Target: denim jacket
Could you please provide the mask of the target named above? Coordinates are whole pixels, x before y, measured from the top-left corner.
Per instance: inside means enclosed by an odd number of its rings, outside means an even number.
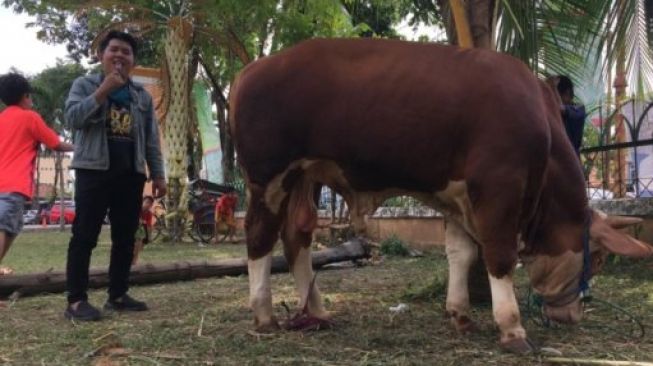
[[[65,119],[67,127],[73,132],[73,139],[75,147],[71,167],[75,169],[109,170],[109,154],[106,125],[106,118],[109,106],[107,102],[98,104],[93,94],[101,84],[102,78],[100,74],[94,74],[77,78],[72,86],[65,104]],[[133,119],[135,150],[135,167],[137,172],[146,174],[146,162],[150,173],[150,178],[164,178],[165,174],[160,145],[158,123],[155,115],[151,96],[142,86],[130,81],[129,88],[131,95],[131,103],[130,107]]]

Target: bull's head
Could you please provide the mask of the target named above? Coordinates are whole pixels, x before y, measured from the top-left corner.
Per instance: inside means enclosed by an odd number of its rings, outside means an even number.
[[[653,254],[653,247],[619,231],[619,229],[641,222],[641,219],[624,217],[609,217],[600,211],[592,210],[591,224],[589,228],[589,241],[582,252],[567,251],[558,256],[547,256],[541,255],[530,258],[526,263],[532,285],[536,293],[543,297],[545,315],[552,320],[563,323],[575,323],[581,320],[582,315],[581,292],[585,283],[593,275],[600,271],[609,253],[632,257],[646,257]],[[580,228],[568,227],[575,234],[567,236],[577,241],[579,237],[588,237],[582,234]],[[583,228],[583,232],[587,233],[588,228]]]

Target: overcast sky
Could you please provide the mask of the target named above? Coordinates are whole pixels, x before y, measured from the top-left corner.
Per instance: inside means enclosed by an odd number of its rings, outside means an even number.
[[[49,45],[37,40],[36,35],[36,28],[25,28],[25,23],[31,21],[30,17],[24,14],[20,15],[13,13],[10,9],[0,6],[0,29],[2,53],[0,57],[0,74],[7,72],[12,66],[24,73],[29,75],[37,73],[47,67],[56,65],[57,58],[65,59],[66,53],[65,45]]]

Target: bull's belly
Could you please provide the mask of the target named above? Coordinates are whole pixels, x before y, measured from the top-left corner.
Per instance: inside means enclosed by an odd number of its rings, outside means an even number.
[[[272,213],[279,214],[283,203],[289,197],[288,185],[285,180],[299,169],[303,170],[303,178],[310,182],[325,185],[333,189],[344,198],[348,205],[352,223],[356,231],[360,233],[365,233],[365,217],[373,214],[378,207],[382,205],[385,200],[397,196],[411,196],[440,212],[446,217],[461,224],[472,237],[476,237],[471,203],[468,193],[467,184],[464,180],[448,181],[443,189],[428,191],[415,191],[399,187],[383,186],[382,182],[376,182],[370,186],[382,186],[382,189],[372,191],[368,190],[361,190],[359,186],[352,185],[345,172],[336,162],[329,160],[302,159],[293,162],[281,173],[276,176],[266,185],[264,199],[267,207]],[[313,192],[301,192],[307,196],[301,202],[312,202]],[[307,185],[296,185],[305,187]]]

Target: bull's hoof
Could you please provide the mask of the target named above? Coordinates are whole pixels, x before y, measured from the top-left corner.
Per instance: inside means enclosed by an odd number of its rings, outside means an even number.
[[[462,316],[458,317],[451,317],[451,321],[453,325],[458,333],[463,335],[471,333],[477,330],[476,324],[467,316]]]
[[[283,324],[283,328],[287,330],[294,331],[315,331],[319,330],[326,329],[333,327],[333,322],[330,320],[317,317],[304,313],[299,313],[293,317]]]
[[[277,323],[276,319],[272,319],[270,322],[264,323],[255,322],[255,327],[256,325],[255,331],[258,333],[265,334],[274,333],[280,330],[281,329],[278,322]]]
[[[513,338],[508,340],[502,341],[500,342],[501,348],[508,352],[520,355],[524,355],[532,353],[535,351],[535,347],[533,343],[529,339],[525,338]]]

